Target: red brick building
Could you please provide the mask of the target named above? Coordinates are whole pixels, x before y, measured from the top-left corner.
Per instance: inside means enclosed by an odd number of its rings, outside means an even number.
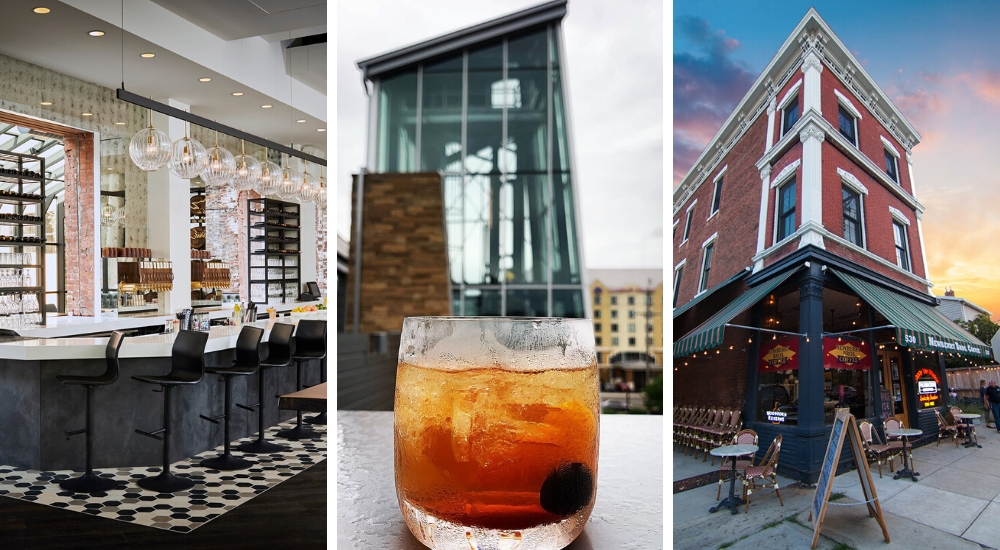
[[[762,453],[776,434],[785,434],[780,466],[786,475],[809,480],[817,475],[836,407],[849,407],[857,419],[868,419],[878,427],[891,416],[936,437],[935,407],[941,407],[947,391],[941,353],[963,354],[973,361],[988,355],[988,347],[937,312],[927,271],[920,222],[925,207],[917,199],[911,150],[922,138],[813,8],[809,10],[674,192],[673,247],[674,263],[674,405],[741,408],[744,425],[760,433]]]

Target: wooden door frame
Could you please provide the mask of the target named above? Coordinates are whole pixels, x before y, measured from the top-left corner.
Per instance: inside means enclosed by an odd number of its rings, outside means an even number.
[[[898,350],[883,349],[878,351],[878,355],[882,374],[882,380],[889,384],[890,393],[894,399],[895,395],[893,392],[892,384],[897,381],[900,386],[900,395],[903,408],[903,412],[895,414],[894,418],[900,420],[904,427],[909,427],[909,407],[906,396],[906,388],[904,383],[903,362],[902,352]],[[898,380],[893,380],[892,376],[890,360],[889,359],[892,354],[898,357],[897,368]],[[895,412],[895,399],[892,406]],[[881,385],[879,389],[883,389]]]

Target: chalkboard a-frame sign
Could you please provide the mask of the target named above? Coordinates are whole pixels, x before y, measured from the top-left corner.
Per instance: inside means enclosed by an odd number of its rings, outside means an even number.
[[[870,516],[877,518],[886,542],[890,543],[890,539],[874,486],[862,441],[855,419],[845,407],[837,411],[816,489],[810,512],[810,520],[813,524],[814,534],[811,548],[816,548],[832,487],[832,480],[835,474],[843,444],[846,437],[852,450]]]

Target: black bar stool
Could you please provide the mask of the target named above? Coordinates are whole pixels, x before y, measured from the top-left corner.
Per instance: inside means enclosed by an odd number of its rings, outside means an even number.
[[[261,362],[260,358],[259,345],[265,330],[251,326],[244,326],[239,335],[235,350],[236,358],[232,366],[219,368],[207,368],[206,372],[223,376],[225,386],[224,393],[224,412],[220,415],[209,417],[198,415],[203,419],[216,424],[220,418],[224,420],[224,452],[216,457],[202,460],[200,464],[206,468],[221,470],[235,470],[247,468],[255,463],[248,460],[231,455],[230,430],[230,425],[232,402],[231,392],[232,380],[234,376],[245,376],[257,373]],[[240,407],[252,411],[252,408],[242,406]]]
[[[265,440],[264,402],[265,381],[264,374],[269,368],[289,366],[292,362],[291,341],[295,326],[291,324],[281,323],[274,323],[271,329],[268,342],[268,356],[261,361],[258,373],[258,403],[245,407],[236,405],[251,411],[256,406],[258,413],[258,436],[256,440],[241,444],[238,448],[243,452],[256,454],[271,453],[287,450],[287,448]]]
[[[86,469],[84,474],[79,477],[60,481],[59,485],[65,490],[80,493],[89,493],[104,492],[117,486],[119,482],[111,478],[102,478],[94,474],[92,466],[93,444],[93,391],[96,386],[110,385],[119,378],[119,366],[118,355],[125,336],[122,332],[116,331],[111,334],[106,349],[106,369],[103,374],[96,376],[82,376],[60,375],[55,378],[63,384],[82,385],[87,387],[86,400],[86,425],[84,429],[66,432],[67,438],[82,433],[86,433]]]
[[[304,389],[301,380],[302,363],[308,361],[317,359],[321,360],[326,357],[326,340],[327,322],[315,320],[300,320],[295,336],[295,346],[292,358],[296,366],[296,382],[298,390]],[[294,440],[311,438],[315,435],[314,431],[302,425],[302,412],[298,410],[296,427],[278,432],[278,436]]]
[[[151,433],[136,429],[137,433],[163,441],[163,471],[156,477],[144,477],[136,482],[140,487],[162,493],[171,493],[189,489],[196,484],[193,480],[171,475],[169,457],[171,426],[171,390],[181,385],[191,385],[201,381],[205,373],[204,352],[209,335],[207,332],[179,331],[172,347],[172,366],[169,374],[157,376],[131,376],[134,380],[145,383],[160,385],[164,394],[164,427]]]

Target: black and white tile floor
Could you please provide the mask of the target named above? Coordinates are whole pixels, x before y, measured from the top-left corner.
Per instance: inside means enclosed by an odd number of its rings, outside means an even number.
[[[268,429],[267,439],[289,449],[283,452],[257,455],[243,453],[237,449],[238,445],[255,437],[242,439],[232,444],[231,454],[256,462],[254,466],[244,470],[226,471],[206,469],[198,464],[201,460],[222,453],[223,446],[171,465],[171,472],[181,477],[188,477],[198,482],[193,489],[176,493],[155,493],[141,488],[134,482],[137,478],[158,474],[161,468],[124,468],[96,470],[103,477],[115,477],[120,485],[106,493],[82,494],[65,491],[58,484],[63,478],[79,476],[79,472],[65,471],[37,471],[0,465],[0,495],[88,514],[184,533],[190,532],[326,458],[327,444],[326,425],[310,425],[316,432],[314,439],[293,441],[274,436],[275,432],[295,426],[293,420]]]

